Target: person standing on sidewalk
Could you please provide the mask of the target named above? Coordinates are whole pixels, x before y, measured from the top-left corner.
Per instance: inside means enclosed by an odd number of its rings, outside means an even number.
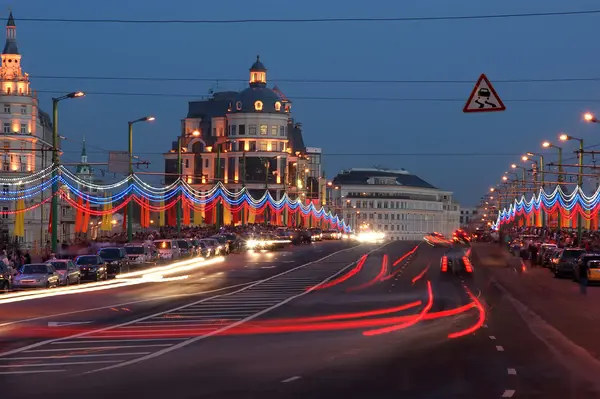
[[[583,261],[585,262],[581,262],[581,264],[578,269],[579,271],[579,276],[580,290],[581,294],[586,295],[587,295],[588,276],[588,272],[589,268],[587,262]]]

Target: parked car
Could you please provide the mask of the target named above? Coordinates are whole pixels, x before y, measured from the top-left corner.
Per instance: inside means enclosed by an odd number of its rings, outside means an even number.
[[[13,288],[45,288],[58,287],[60,284],[60,276],[51,263],[34,263],[32,264],[24,265],[19,269],[19,273],[13,280]]]
[[[98,255],[107,262],[107,273],[109,277],[114,277],[119,274],[129,272],[130,265],[128,257],[124,247],[106,247],[98,250]]]
[[[181,252],[177,240],[167,239],[160,240],[156,240],[153,242],[158,251],[159,260],[164,261],[173,261],[179,259],[181,256]]]
[[[152,249],[149,245],[143,244],[127,244],[124,248],[130,265],[140,265],[145,263],[149,263],[153,262],[153,253]]]
[[[79,267],[81,274],[81,279],[84,280],[95,280],[93,281],[107,280],[108,277],[106,260],[97,255],[81,255],[76,258],[75,262]]]
[[[574,267],[578,260],[580,256],[585,253],[585,249],[581,248],[564,248],[557,256],[554,260],[553,264],[553,268],[554,276],[558,278],[566,276],[572,276],[574,269]]]
[[[49,262],[54,266],[60,277],[60,285],[80,284],[81,280],[81,273],[78,266],[70,259],[57,259]]]

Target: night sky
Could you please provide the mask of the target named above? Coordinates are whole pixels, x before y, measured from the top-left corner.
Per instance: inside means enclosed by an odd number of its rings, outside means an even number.
[[[369,17],[423,17],[587,10],[600,9],[597,0],[543,0],[497,2],[430,0],[390,2],[338,1],[173,1],[139,0],[94,2],[77,0],[24,0],[1,3],[5,19],[11,6],[17,25],[17,38],[25,69],[32,76],[33,88],[40,91],[41,107],[49,113],[51,92],[82,90],[91,93],[84,99],[61,103],[60,133],[69,139],[64,145],[66,162],[76,162],[85,135],[90,162],[106,162],[108,149],[125,150],[127,145],[127,121],[150,114],[157,116],[154,123],[135,125],[134,152],[152,163],[149,170],[162,171],[164,166],[161,153],[169,149],[187,112],[187,101],[207,95],[209,90],[238,90],[247,87],[248,69],[259,53],[268,70],[268,86],[275,84],[293,101],[293,116],[304,126],[306,146],[323,147],[325,169],[329,178],[344,168],[381,166],[396,169],[405,168],[440,188],[452,190],[464,206],[477,204],[479,198],[525,151],[541,151],[540,142],[546,139],[555,140],[561,131],[586,140],[586,146],[600,143],[600,126],[581,123],[582,111],[600,111],[599,81],[533,82],[506,83],[501,80],[599,78],[600,53],[596,44],[600,14],[523,18],[441,21],[266,24],[135,24],[28,22],[20,18],[115,19],[219,19]],[[463,114],[462,107],[480,73],[486,73],[508,108],[505,113]],[[460,81],[425,83],[313,83],[285,82],[292,80],[351,80]],[[209,81],[149,81],[77,79],[73,77],[124,77],[205,78]],[[93,93],[152,93],[147,96],[103,95]],[[565,157],[572,157],[575,144],[565,145]],[[400,154],[386,156],[360,155],[377,153]],[[46,78],[42,76],[62,76],[70,79]],[[553,152],[546,150],[548,163]]]

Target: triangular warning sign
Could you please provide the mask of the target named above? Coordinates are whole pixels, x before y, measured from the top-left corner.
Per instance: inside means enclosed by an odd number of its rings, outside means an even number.
[[[474,112],[486,112],[505,111],[506,108],[485,74],[482,74],[479,78],[470,96],[463,109],[463,112],[467,113]]]

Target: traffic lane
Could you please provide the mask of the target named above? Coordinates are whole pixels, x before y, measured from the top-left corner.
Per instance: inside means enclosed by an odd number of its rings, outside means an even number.
[[[136,304],[140,301],[163,301],[172,302],[178,297],[194,296],[206,291],[247,283],[263,279],[344,249],[350,248],[356,244],[339,241],[335,242],[326,242],[303,246],[290,246],[278,251],[254,253],[246,253],[227,256],[223,262],[193,270],[181,274],[189,274],[189,279],[163,282],[143,282],[139,284],[113,288],[100,291],[85,292],[69,295],[52,296],[18,302],[0,304],[0,325],[24,319],[43,317],[101,307],[117,307]],[[31,291],[32,296],[43,291]],[[0,295],[0,302],[8,297]],[[77,288],[86,289],[86,284]],[[53,293],[57,291],[50,290],[45,292]]]
[[[81,305],[69,311],[54,308],[46,309],[46,314],[36,317],[13,319],[4,323],[0,340],[2,353],[46,339],[53,339],[120,324],[165,311],[196,301],[213,296],[226,294],[227,292],[242,288],[239,281],[224,278],[221,273],[222,284],[210,287],[206,281],[185,281],[169,283],[169,291],[162,289],[162,296],[156,298],[156,293],[148,291],[153,288],[148,286],[130,302],[122,302],[125,298],[120,298],[120,304],[92,307],[90,299],[95,293],[82,294],[84,299],[77,301]],[[328,257],[338,262],[349,262],[365,250],[360,247],[332,245],[325,245],[320,248],[308,247],[298,249],[295,264],[282,268],[266,271],[262,270],[256,275],[246,274],[245,284],[258,281],[298,267],[318,258]],[[245,266],[242,256],[238,257],[240,267]],[[141,299],[147,293],[153,296]],[[41,303],[41,301],[30,301],[26,303]],[[237,285],[223,284],[228,281]],[[18,321],[18,325],[9,324]]]
[[[506,364],[491,340],[480,331],[458,339],[448,339],[448,332],[458,329],[455,318],[444,318],[420,323],[401,330],[375,336],[364,336],[361,329],[345,329],[328,332],[273,334],[256,334],[212,338],[187,347],[185,351],[172,352],[149,362],[103,374],[102,381],[111,381],[111,387],[99,386],[89,390],[99,396],[142,389],[151,375],[155,388],[150,398],[168,394],[180,397],[283,397],[304,397],[308,394],[323,396],[342,394],[346,397],[365,397],[373,394],[383,397],[397,397],[399,392],[415,398],[448,397],[500,397],[508,385]],[[293,301],[285,307],[285,316],[292,318],[307,315]],[[371,296],[363,292],[351,294],[339,289],[336,294],[346,299],[350,296]],[[325,294],[315,290],[300,301]]]

